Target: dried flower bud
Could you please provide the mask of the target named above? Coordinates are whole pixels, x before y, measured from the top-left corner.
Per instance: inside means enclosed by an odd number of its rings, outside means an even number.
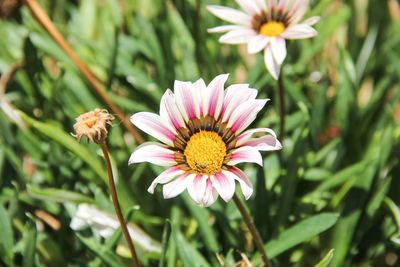
[[[110,114],[109,114],[107,110],[97,108],[92,111],[83,114],[76,118],[76,122],[73,126],[76,134],[75,137],[80,141],[83,136],[86,136],[88,141],[93,141],[96,143],[101,143],[106,139],[108,131],[106,130],[107,125],[112,125],[111,121],[115,118]]]

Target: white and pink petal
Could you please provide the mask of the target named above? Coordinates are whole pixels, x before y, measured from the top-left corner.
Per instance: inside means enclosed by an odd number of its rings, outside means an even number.
[[[270,46],[275,60],[276,60],[277,64],[281,65],[283,62],[287,54],[286,45],[286,43],[284,39],[280,37],[274,37],[276,38],[271,38]]]
[[[135,150],[131,155],[129,159],[128,164],[132,164],[144,162],[149,162],[156,165],[163,166],[172,166],[177,164],[174,156],[175,152],[169,149],[165,146],[161,144],[154,142],[147,142],[135,148]]]
[[[233,150],[231,153],[230,158],[227,164],[230,166],[236,165],[237,164],[246,162],[251,163],[255,163],[261,166],[263,165],[261,153],[256,148],[249,146],[243,146]]]
[[[215,188],[214,188],[210,179],[208,178],[206,181],[206,187],[205,192],[200,204],[199,205],[203,207],[208,207],[212,205],[217,199],[218,197],[218,193]]]
[[[176,131],[183,127],[185,127],[185,123],[183,118],[177,106],[176,107],[175,97],[171,90],[167,89],[162,98],[160,104],[160,116],[169,121],[171,125],[175,126]]]
[[[233,177],[225,175],[222,171],[213,175],[210,178],[213,186],[224,201],[227,202],[232,199],[233,195],[235,192],[235,182],[233,178]]]
[[[181,113],[182,116],[186,122],[192,119],[196,118],[200,118],[200,107],[199,103],[200,99],[194,89],[194,85],[190,82],[184,82],[176,80],[174,85],[175,99],[176,104]]]
[[[254,100],[249,100],[245,102],[240,104],[233,112],[229,119],[227,124],[227,128],[230,128],[234,133],[238,134],[246,128],[253,122],[256,117],[258,113],[265,105],[270,99],[256,99]]]
[[[286,39],[304,39],[313,37],[319,34],[318,33],[314,28],[313,29],[310,25],[304,24],[299,24],[291,26],[284,31],[280,36]]]
[[[206,7],[210,12],[219,18],[223,20],[227,21],[231,23],[248,26],[251,26],[251,22],[252,20],[251,16],[248,15],[243,12],[230,8],[222,6],[210,5]]]
[[[219,42],[227,44],[244,44],[250,42],[250,41],[253,37],[257,35],[257,34],[254,30],[250,29],[237,29],[226,33],[219,38]]]
[[[267,69],[275,80],[278,80],[280,74],[280,70],[281,66],[276,60],[273,54],[273,53],[272,49],[270,45],[268,45],[265,50],[264,55],[264,61],[267,68]]]
[[[239,106],[241,104],[249,100],[254,100],[259,92],[255,89],[249,88],[249,84],[233,84],[226,89],[226,91],[221,117],[222,115],[222,122],[225,122],[229,120],[232,114]]]
[[[248,43],[248,53],[251,54],[255,54],[265,49],[265,48],[269,43],[271,39],[271,38],[259,34],[253,37],[252,37]]]
[[[224,85],[228,78],[230,74],[222,74],[214,78],[209,84],[204,92],[202,102],[202,114],[207,115],[213,117],[217,120],[221,112],[223,106],[224,100]]]
[[[180,194],[187,189],[188,186],[193,180],[196,175],[194,174],[193,174],[186,173],[181,176],[173,181],[163,185],[163,195],[165,199],[167,199],[175,197]]]
[[[153,194],[154,192],[155,187],[159,184],[164,184],[169,182],[176,177],[183,174],[185,172],[177,166],[174,166],[164,171],[160,174],[153,180],[151,184],[147,190],[149,193]]]
[[[231,177],[239,182],[242,192],[246,200],[248,200],[252,194],[253,192],[253,187],[250,181],[245,173],[238,168],[236,167],[231,167],[229,170],[225,171],[223,171],[226,176],[231,176]]]
[[[200,205],[203,203],[203,199],[205,194],[207,181],[208,177],[207,175],[196,175],[193,179],[191,183],[188,184],[187,189],[189,194],[196,204]]]
[[[168,145],[173,145],[176,135],[176,130],[169,122],[158,115],[153,113],[147,112],[140,112],[131,116],[130,121],[137,127],[143,131],[159,140],[164,143]]]
[[[271,129],[267,128],[255,128],[257,129],[253,129],[246,131],[239,136],[237,137],[236,144],[237,147],[244,146],[251,146],[261,151],[272,151],[279,150],[283,147],[279,141],[276,137],[276,136],[275,132]],[[253,134],[257,134],[255,133],[266,133],[268,134],[257,138],[252,138]]]

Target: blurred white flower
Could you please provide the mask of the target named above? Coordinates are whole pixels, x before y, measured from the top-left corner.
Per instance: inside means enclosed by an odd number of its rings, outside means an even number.
[[[212,33],[226,32],[219,39],[220,43],[233,44],[248,44],[248,53],[254,54],[264,50],[264,59],[266,67],[274,79],[278,79],[280,72],[281,66],[287,54],[285,39],[302,39],[316,36],[317,32],[312,26],[319,21],[319,16],[312,17],[302,22],[300,22],[308,8],[309,0],[236,0],[244,12],[227,7],[214,5],[208,6],[208,10],[213,14],[221,19],[232,23],[232,25],[224,25],[207,30]]]
[[[70,226],[72,230],[79,231],[91,227],[95,231],[103,238],[109,238],[120,226],[120,225],[117,219],[110,215],[97,209],[96,207],[86,204],[79,204],[77,209],[71,221]],[[161,248],[159,244],[148,236],[145,232],[136,225],[130,223],[128,226],[128,230],[131,236],[134,236],[134,242],[142,249],[149,252],[161,253]]]

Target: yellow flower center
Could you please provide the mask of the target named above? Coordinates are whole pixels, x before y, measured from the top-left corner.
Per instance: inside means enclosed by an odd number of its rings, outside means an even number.
[[[271,22],[264,23],[261,27],[259,31],[260,34],[270,37],[278,36],[279,35],[285,30],[285,26],[283,23],[275,21],[269,21]]]
[[[204,173],[213,174],[217,172],[221,169],[224,159],[226,155],[226,147],[225,143],[222,139],[216,132],[208,131],[200,131],[192,136],[188,142],[186,147],[184,151],[184,154],[186,157],[187,164],[195,171],[199,173]]]

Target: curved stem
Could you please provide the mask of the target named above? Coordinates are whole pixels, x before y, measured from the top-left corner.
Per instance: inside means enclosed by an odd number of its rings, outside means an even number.
[[[266,253],[262,239],[257,229],[254,224],[252,219],[250,215],[247,211],[244,205],[241,200],[237,197],[236,192],[233,197],[234,202],[239,210],[241,214],[243,219],[247,226],[254,240],[256,247],[261,255],[264,266],[268,267],[272,267],[272,265],[269,260]]]
[[[107,146],[105,142],[106,141],[104,141],[100,143],[104,156],[106,164],[107,172],[109,180],[109,185],[111,193],[113,204],[119,221],[125,238],[126,240],[132,256],[133,266],[137,267],[141,267],[137,256],[136,251],[128,230],[124,217],[123,217],[118,198],[114,181],[112,169],[110,160]]]
[[[283,142],[285,131],[285,90],[283,81],[283,77],[282,70],[281,72],[278,79],[279,94],[280,106],[280,133],[279,131],[280,138]]]
[[[106,93],[106,92],[95,76],[90,70],[79,58],[65,39],[59,32],[51,20],[40,5],[36,0],[26,0],[26,4],[33,16],[39,23],[48,33],[53,39],[64,51],[75,64],[88,81],[95,93],[97,93],[104,102],[109,108],[121,121],[123,125],[131,134],[138,143],[142,143],[145,141],[132,125],[129,120],[126,119],[124,114],[120,108],[116,106]]]

